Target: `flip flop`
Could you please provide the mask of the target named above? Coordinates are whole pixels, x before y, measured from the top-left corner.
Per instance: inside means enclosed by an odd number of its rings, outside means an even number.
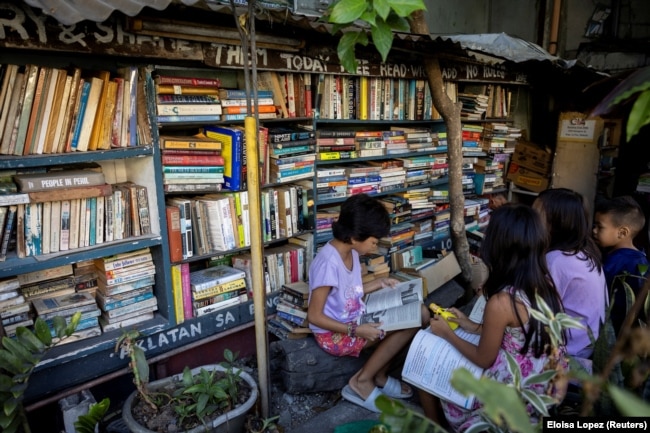
[[[358,394],[347,384],[343,389],[341,393],[342,397],[346,400],[350,402],[355,404],[375,413],[379,413],[381,411],[376,407],[375,402],[376,398],[382,394],[381,390],[377,387],[375,387],[369,396],[365,400]]]
[[[405,393],[402,389],[402,385],[400,381],[393,377],[389,376],[384,386],[381,390],[383,393],[389,397],[401,399],[411,398],[413,395],[412,389]]]

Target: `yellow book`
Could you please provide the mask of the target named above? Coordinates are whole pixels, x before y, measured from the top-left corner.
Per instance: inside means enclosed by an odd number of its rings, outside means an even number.
[[[113,121],[115,116],[116,108],[118,85],[117,81],[110,81],[105,82],[106,94],[106,98],[104,102],[104,108],[101,120],[100,130],[97,145],[97,149],[110,149],[113,129]]]
[[[176,323],[179,324],[183,322],[185,318],[184,315],[183,292],[182,281],[181,269],[181,265],[171,265],[171,271],[172,289],[174,304],[174,309],[176,317]]]
[[[202,135],[197,135],[195,136],[160,136],[160,144],[163,149],[206,150],[222,150],[222,143],[213,138]]]
[[[95,117],[91,132],[90,138],[89,138],[87,150],[97,150],[99,147],[101,131],[103,123],[104,113],[106,109],[106,103],[108,95],[108,84],[110,81],[110,71],[99,71],[96,76],[102,81],[101,92],[99,98],[99,103],[96,110]]]
[[[246,287],[246,283],[244,277],[236,280],[217,285],[203,290],[198,291],[194,291],[192,295],[194,301],[207,298],[224,293],[232,291],[241,289]]]
[[[360,111],[358,117],[361,120],[368,120],[369,116],[369,81],[368,77],[362,76],[360,78]]]

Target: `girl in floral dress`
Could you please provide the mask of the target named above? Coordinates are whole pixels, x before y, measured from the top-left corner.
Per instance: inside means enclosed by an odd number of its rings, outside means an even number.
[[[551,352],[550,338],[543,325],[529,314],[529,308],[539,309],[536,304],[535,294],[541,296],[553,312],[557,313],[563,310],[562,303],[549,275],[545,259],[547,233],[537,213],[529,206],[514,204],[506,204],[493,211],[481,248],[481,256],[489,270],[489,276],[483,287],[483,292],[487,299],[482,325],[473,322],[457,309],[450,309],[457,317],[456,321],[465,331],[481,334],[478,347],[458,337],[444,320],[436,316],[429,321],[432,332],[444,338],[472,362],[485,369],[484,375],[499,382],[512,383],[512,377],[507,368],[506,353],[513,355],[521,369],[523,379],[544,370]],[[470,410],[442,400],[442,406],[446,419],[453,430],[463,432],[481,419],[481,403],[477,401]],[[536,385],[530,388],[540,395],[547,391],[543,385]],[[528,407],[532,422],[536,422],[537,416],[532,407]],[[559,352],[560,359],[564,359],[564,347]]]

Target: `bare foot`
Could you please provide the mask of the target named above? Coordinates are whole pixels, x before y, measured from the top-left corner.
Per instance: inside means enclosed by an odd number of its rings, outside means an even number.
[[[358,371],[349,381],[348,383],[351,389],[361,397],[366,400],[370,394],[371,394],[375,387],[374,381],[369,380],[361,381],[360,382],[359,377],[362,371]]]

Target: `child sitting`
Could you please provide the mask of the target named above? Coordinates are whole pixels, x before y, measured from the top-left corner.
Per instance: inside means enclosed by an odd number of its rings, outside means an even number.
[[[645,217],[638,203],[631,196],[621,196],[598,204],[596,208],[593,235],[597,243],[605,252],[603,266],[612,302],[611,319],[614,329],[618,335],[627,314],[627,298],[622,279],[637,295],[644,283],[643,277],[647,275],[648,261],[644,253],[635,247],[633,240],[645,225]]]
[[[350,197],[342,204],[339,217],[332,227],[334,239],[323,246],[314,259],[309,270],[310,294],[308,308],[308,319],[316,341],[321,348],[331,355],[358,357],[362,349],[373,344],[378,344],[366,363],[349,381],[342,391],[342,397],[371,411],[379,412],[375,404],[376,398],[382,394],[395,398],[410,398],[413,390],[407,385],[387,375],[392,360],[401,349],[408,345],[419,328],[404,329],[386,333],[381,328],[381,323],[366,323],[357,326],[357,320],[364,312],[365,307],[363,299],[366,294],[387,286],[393,286],[399,281],[389,278],[383,278],[363,285],[359,255],[372,253],[376,248],[380,238],[389,235],[390,221],[388,213],[382,204],[365,194],[358,194]],[[426,324],[429,318],[428,310],[422,305],[422,324]]]

